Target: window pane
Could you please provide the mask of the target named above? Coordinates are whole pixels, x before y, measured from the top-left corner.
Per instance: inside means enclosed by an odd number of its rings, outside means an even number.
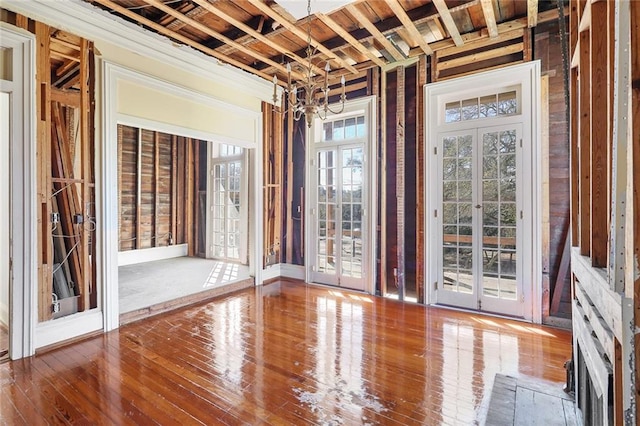
[[[364,136],[366,135],[365,124],[365,120],[364,116],[361,116],[357,118],[357,136],[360,137]]]
[[[356,119],[354,118],[350,118],[345,120],[345,139],[355,138],[356,136]]]
[[[470,120],[478,118],[478,101],[477,97],[472,99],[462,100],[462,120]]]
[[[516,93],[514,90],[509,92],[505,92],[498,95],[498,113],[501,115],[507,115],[514,114],[518,113],[518,109]]]
[[[447,123],[460,121],[461,117],[460,112],[460,102],[453,102],[451,103],[447,103],[445,107],[445,122]]]
[[[344,121],[340,120],[341,121],[335,121],[333,124],[333,140],[340,140],[344,139]]]

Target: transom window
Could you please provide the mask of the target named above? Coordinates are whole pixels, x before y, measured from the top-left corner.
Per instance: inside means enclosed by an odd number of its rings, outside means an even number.
[[[445,108],[445,123],[449,123],[494,117],[514,115],[520,113],[518,99],[516,90],[511,90],[494,94],[454,101],[446,103]]]
[[[363,114],[360,116],[324,122],[323,125],[323,132],[320,142],[340,141],[359,138],[366,136],[365,118]]]
[[[225,144],[220,144],[219,147],[219,151],[218,156],[221,157],[229,157],[241,155],[243,152],[243,148],[238,146]]]

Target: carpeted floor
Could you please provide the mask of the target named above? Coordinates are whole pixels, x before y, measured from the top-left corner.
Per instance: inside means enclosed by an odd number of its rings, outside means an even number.
[[[249,267],[243,265],[193,257],[180,257],[171,259],[149,262],[119,267],[119,299],[120,313],[126,313],[157,304],[218,287],[244,279],[249,278]]]

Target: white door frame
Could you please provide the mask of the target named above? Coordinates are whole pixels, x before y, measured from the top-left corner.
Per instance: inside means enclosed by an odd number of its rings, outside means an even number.
[[[10,157],[10,249],[9,316],[10,328],[9,332],[10,358],[15,359],[33,355],[35,351],[34,340],[37,308],[37,250],[32,249],[37,235],[36,191],[36,150],[35,125],[36,121],[35,102],[35,36],[28,32],[0,21],[0,47],[13,49],[12,81],[0,80],[0,91],[11,93],[11,121],[9,153]]]
[[[98,209],[98,234],[99,256],[97,260],[100,268],[98,274],[104,296],[104,332],[119,328],[118,250],[118,202],[117,185],[118,179],[117,124],[125,124],[198,139],[221,142],[248,148],[249,163],[256,165],[248,174],[251,187],[249,202],[249,238],[250,274],[254,276],[256,286],[262,283],[262,250],[263,245],[262,222],[262,205],[263,201],[262,180],[262,123],[261,114],[220,100],[213,97],[170,82],[159,79],[99,58],[98,62],[101,66],[102,86],[100,91],[103,120],[101,124],[102,129],[100,146],[96,151],[97,168],[96,173],[96,202]],[[121,81],[130,82],[181,98],[207,106],[224,107],[246,118],[248,125],[253,126],[255,139],[251,141],[240,140],[217,134],[126,115],[118,112],[118,85]]]
[[[434,236],[438,234],[433,218],[439,207],[435,198],[430,196],[430,187],[439,183],[437,168],[433,166],[438,134],[445,131],[443,108],[446,101],[469,98],[486,93],[500,91],[501,88],[516,86],[520,88],[522,128],[524,143],[531,150],[523,156],[530,158],[532,166],[531,173],[531,198],[524,203],[530,205],[531,212],[537,220],[532,220],[529,232],[531,236],[531,265],[521,261],[521,266],[531,268],[523,275],[531,277],[531,290],[524,294],[523,319],[538,323],[542,322],[542,247],[541,162],[540,61],[534,61],[473,75],[430,84],[424,86],[425,102],[425,152],[428,156],[425,162],[424,175],[426,179],[425,190],[425,245],[428,257],[434,246]],[[427,294],[427,303],[432,304],[437,302],[436,292],[433,283],[437,282],[438,271],[432,262],[426,261],[425,266],[425,276],[430,290]],[[500,118],[474,120],[473,127],[489,127],[502,124]]]
[[[377,192],[376,180],[377,176],[377,149],[378,139],[376,117],[376,96],[368,96],[345,102],[344,110],[339,114],[328,114],[328,118],[335,119],[345,115],[353,115],[359,111],[365,115],[368,139],[364,147],[365,164],[368,164],[366,177],[363,186],[366,193],[364,197],[365,205],[365,210],[363,214],[367,221],[367,229],[363,233],[363,254],[362,269],[364,284],[364,291],[371,294],[375,294],[375,285],[377,268],[375,263],[377,210],[375,201]],[[312,195],[309,183],[313,181],[311,174],[314,172],[311,165],[316,151],[313,147],[315,139],[313,132],[317,124],[310,129],[306,128],[306,139],[305,162],[306,166],[305,187],[305,206],[311,206],[314,199]],[[315,250],[310,249],[317,237],[314,233],[314,228],[310,226],[305,226],[305,280],[311,283],[312,269],[315,262],[310,261]],[[311,224],[313,219],[309,208],[305,208],[305,223]],[[319,119],[313,121],[322,123]]]

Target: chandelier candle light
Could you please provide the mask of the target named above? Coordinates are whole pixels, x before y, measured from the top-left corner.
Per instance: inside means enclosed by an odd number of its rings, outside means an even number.
[[[339,114],[344,110],[344,105],[346,100],[345,89],[345,79],[343,75],[341,78],[341,84],[342,92],[340,98],[339,110],[335,111],[329,107],[329,96],[328,77],[330,70],[329,60],[327,60],[324,70],[325,72],[324,81],[322,87],[318,86],[313,69],[312,57],[317,52],[317,45],[314,49],[311,44],[311,0],[308,0],[307,7],[307,46],[306,50],[307,60],[306,64],[293,63],[293,67],[299,67],[305,79],[292,84],[292,78],[291,76],[292,66],[291,62],[286,64],[287,74],[287,86],[284,90],[287,95],[288,103],[288,110],[292,109],[294,120],[298,121],[304,114],[309,129],[312,124],[314,115],[316,115],[322,120],[326,119],[328,113]],[[277,90],[278,80],[275,74],[273,78],[274,90],[273,99],[275,105],[277,102]],[[298,93],[299,90],[305,93],[301,98]]]

